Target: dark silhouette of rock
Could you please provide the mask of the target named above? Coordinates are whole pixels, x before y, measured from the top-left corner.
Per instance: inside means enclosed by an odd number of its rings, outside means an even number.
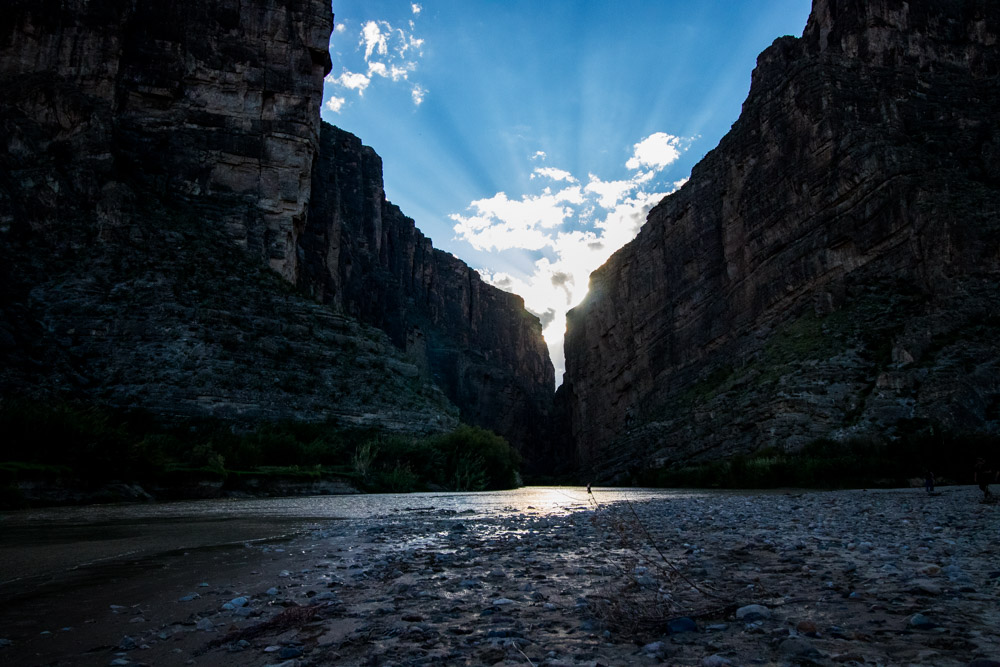
[[[17,0],[5,6],[0,38],[0,142],[0,279],[0,389],[4,393],[76,397],[163,414],[247,420],[332,420],[420,433],[453,427],[458,417],[504,434],[533,461],[550,411],[554,379],[538,320],[523,309],[523,300],[484,284],[470,267],[433,247],[408,218],[384,199],[380,158],[349,134],[320,124],[319,110],[333,16],[323,0],[223,0],[206,4],[183,0],[139,4],[122,0],[73,0],[57,3]]]
[[[244,421],[333,419],[344,423],[414,432],[439,431],[457,424],[457,409],[383,333],[296,293],[290,281],[297,275],[297,238],[305,224],[314,161],[318,153],[323,78],[330,68],[328,45],[333,16],[326,0],[223,0],[206,4],[181,0],[136,3],[120,0],[72,0],[62,3],[17,1],[5,4],[0,38],[0,304],[0,390],[5,394],[81,399],[122,407],[141,407],[158,415],[211,416]]]
[[[769,446],[794,449],[816,438],[874,435],[893,439],[929,427],[976,433],[997,433],[1000,420],[1000,76],[1000,5],[986,1],[817,0],[802,38],[780,37],[759,58],[741,116],[724,139],[693,170],[689,183],[654,208],[640,234],[591,275],[590,295],[568,317],[566,381],[559,400],[566,405],[580,463],[604,480],[683,460],[703,460]]]
[[[66,219],[74,213],[90,217],[79,240],[86,243],[95,227],[102,241],[119,232],[128,236],[128,205],[138,187],[200,211],[233,239],[289,280],[296,275],[295,241],[305,219],[312,163],[317,151],[322,80],[331,67],[328,46],[333,17],[327,4],[313,0],[193,3],[188,0],[136,3],[125,0],[70,0],[58,3],[14,0],[5,4],[0,40],[4,97],[0,119],[6,151],[0,209],[2,225],[66,237]]]
[[[525,310],[522,298],[485,284],[474,270],[453,256],[434,247],[409,218],[384,197],[381,158],[354,135],[324,123],[322,130],[320,156],[313,173],[313,193],[307,225],[300,239],[303,255],[300,283],[318,299],[385,331],[396,346],[413,356],[420,367],[460,409],[463,421],[488,428],[508,438],[535,466],[544,464],[555,374],[543,339],[539,319]]]

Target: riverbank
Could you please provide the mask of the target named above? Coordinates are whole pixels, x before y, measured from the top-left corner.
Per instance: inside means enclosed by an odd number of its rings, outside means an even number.
[[[0,510],[75,506],[114,503],[145,503],[190,500],[237,498],[263,498],[326,495],[346,495],[362,493],[349,478],[336,475],[295,471],[288,473],[246,473],[223,476],[196,471],[173,475],[169,478],[150,482],[112,480],[104,483],[87,483],[75,477],[46,474],[21,474],[21,478],[8,486],[5,498],[0,499]]]
[[[291,540],[165,553],[100,567],[100,571],[22,591],[8,585],[0,620],[4,640],[0,661],[10,664],[124,665],[499,664],[625,665],[876,664],[968,665],[977,659],[1000,659],[1000,564],[995,557],[1000,506],[979,504],[975,487],[949,487],[936,497],[917,490],[768,493],[679,493],[647,500],[598,489],[591,498],[581,489],[535,489],[536,504],[455,511],[441,502],[419,498],[374,516],[314,520]]]

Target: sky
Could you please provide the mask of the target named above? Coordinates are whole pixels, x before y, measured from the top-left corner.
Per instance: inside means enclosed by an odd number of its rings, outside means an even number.
[[[801,35],[810,10],[811,0],[454,0],[414,2],[391,0],[333,0],[335,27],[330,46],[333,68],[325,83],[323,119],[360,137],[382,157],[386,195],[440,248],[467,262],[489,283],[523,296],[527,309],[540,317],[559,385],[562,377],[565,312],[585,297],[590,273],[637,234],[650,208],[685,182],[694,164],[715,147],[739,115],[758,54],[780,35]]]

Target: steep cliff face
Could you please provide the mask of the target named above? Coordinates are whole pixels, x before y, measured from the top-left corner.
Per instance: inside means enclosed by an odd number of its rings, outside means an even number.
[[[477,273],[455,257],[436,249],[401,211],[384,198],[381,158],[356,137],[333,126],[323,124],[320,156],[313,173],[313,193],[308,221],[300,241],[304,256],[300,281],[316,298],[385,331],[397,347],[413,356],[424,371],[460,409],[464,421],[491,429],[505,436],[535,462],[545,456],[543,435],[551,409],[555,375],[542,337],[539,319],[525,311],[522,299],[483,283]]]
[[[350,423],[410,430],[441,430],[457,423],[455,408],[381,332],[295,294],[288,282],[297,276],[297,244],[309,200],[313,162],[318,151],[322,79],[331,66],[327,49],[333,19],[327,0],[220,0],[216,2],[100,0],[47,2],[6,2],[0,36],[0,323],[0,392],[78,396],[114,405],[143,407],[158,413],[254,420],[338,418]]]
[[[46,2],[17,0],[6,5],[0,44],[4,56],[0,75],[6,98],[1,122],[6,151],[0,221],[39,230],[65,218],[66,209],[105,212],[103,223],[111,228],[121,199],[129,197],[130,180],[221,219],[231,237],[290,280],[295,274],[295,239],[304,221],[312,162],[317,147],[323,75],[331,68],[327,46],[333,18],[327,4],[313,0],[278,2],[227,0],[205,4],[176,0],[148,3],[113,0]]]
[[[562,391],[581,463],[610,477],[634,469],[776,445],[793,448],[818,437],[867,434],[896,438],[931,425],[962,431],[996,431],[1000,425],[1000,117],[1000,6],[986,1],[817,0],[802,39],[780,38],[759,57],[742,115],[719,146],[694,168],[689,183],[653,210],[639,235],[592,275],[590,294],[568,317],[566,384]]]

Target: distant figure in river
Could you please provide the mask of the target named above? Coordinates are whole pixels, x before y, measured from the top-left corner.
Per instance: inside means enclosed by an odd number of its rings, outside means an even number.
[[[974,480],[978,485],[984,495],[983,502],[989,502],[994,498],[989,489],[990,482],[995,480],[996,474],[994,471],[990,470],[986,462],[985,458],[981,457],[977,459],[975,467]]]
[[[928,494],[934,493],[935,479],[933,472],[928,469],[925,474],[925,480],[924,485],[925,489]]]

